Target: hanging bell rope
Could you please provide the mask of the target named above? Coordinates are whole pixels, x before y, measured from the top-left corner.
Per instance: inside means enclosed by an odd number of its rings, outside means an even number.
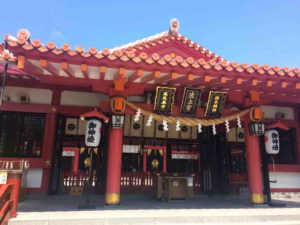
[[[171,116],[167,116],[161,115],[147,111],[139,107],[132,103],[125,100],[125,104],[131,108],[137,111],[140,110],[141,113],[146,116],[150,116],[154,118],[156,120],[161,121],[165,120],[169,123],[176,123],[178,120],[182,125],[191,126],[197,126],[200,124],[204,126],[210,126],[225,123],[226,120],[231,121],[243,116],[250,112],[251,108],[246,109],[236,114],[220,118],[212,119],[202,119],[183,117]]]

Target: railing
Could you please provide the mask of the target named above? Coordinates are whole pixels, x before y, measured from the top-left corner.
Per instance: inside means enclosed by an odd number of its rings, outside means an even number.
[[[193,176],[193,190],[195,194],[200,193],[201,191],[201,177],[200,175],[197,175]]]
[[[66,172],[68,173],[64,173],[64,179],[63,177],[64,183],[63,181],[64,187],[83,187],[86,183],[88,179],[88,174],[85,172]],[[91,182],[93,187],[97,186],[96,185],[96,177],[95,173],[92,177],[92,181]]]
[[[230,192],[233,194],[240,194],[248,192],[248,181],[247,174],[245,173],[233,173],[229,175],[230,187]]]
[[[151,193],[154,191],[153,186],[154,188],[153,179],[153,175],[141,172],[123,172],[121,176],[121,192],[126,193]]]
[[[2,184],[4,185],[0,185],[0,225],[5,225],[7,224],[9,219],[16,216],[16,207],[13,207],[13,199],[12,195],[13,189],[13,185],[11,184]]]
[[[6,161],[0,160],[0,170],[6,170],[11,171],[11,170],[15,171],[19,171],[21,172],[29,168],[29,162],[26,160],[10,161]]]
[[[123,172],[121,176],[121,193],[154,193],[154,176],[157,175],[140,172]],[[64,174],[63,183],[65,188],[76,187],[83,187],[86,183],[88,176],[86,172],[68,172]],[[198,175],[193,176],[193,181],[194,193],[199,193],[200,191],[201,177]],[[96,175],[94,173],[92,180],[92,185],[95,190],[97,180]]]

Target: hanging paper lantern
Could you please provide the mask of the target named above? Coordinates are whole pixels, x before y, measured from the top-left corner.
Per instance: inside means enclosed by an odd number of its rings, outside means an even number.
[[[242,128],[240,117],[238,115],[237,120],[237,122],[238,128]]]
[[[216,135],[217,134],[216,129],[215,123],[212,127],[213,133],[213,135]]]
[[[176,125],[176,131],[180,131],[180,125],[181,125],[179,120],[178,122],[177,120]]]
[[[230,130],[229,125],[229,121],[227,119],[225,122],[226,131],[228,134]]]
[[[87,147],[98,147],[99,143],[100,143],[101,131],[102,123],[97,119],[92,119],[87,121],[85,137],[85,143]]]
[[[152,123],[153,119],[154,118],[150,115],[148,118],[146,125],[146,126],[150,127]]]
[[[279,135],[278,131],[271,129],[273,130],[267,130],[264,135],[265,147],[267,153],[270,154],[278,154],[280,149],[279,139]]]
[[[202,133],[202,124],[199,123],[198,126],[198,133]]]

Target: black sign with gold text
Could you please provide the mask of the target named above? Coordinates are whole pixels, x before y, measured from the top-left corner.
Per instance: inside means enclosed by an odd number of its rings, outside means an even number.
[[[154,111],[161,114],[167,114],[171,113],[173,104],[176,90],[176,88],[161,87],[157,87],[156,89],[156,93],[154,105]]]
[[[224,107],[225,102],[227,94],[226,92],[210,91],[208,100],[206,109],[205,116],[210,117],[217,117],[221,116],[223,107]]]
[[[196,114],[200,99],[202,91],[201,89],[195,88],[185,88],[184,91],[181,107],[180,113],[183,115],[185,115],[192,116]]]

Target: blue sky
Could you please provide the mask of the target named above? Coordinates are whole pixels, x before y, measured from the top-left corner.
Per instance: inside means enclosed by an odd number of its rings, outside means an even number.
[[[1,3],[0,24],[0,34],[2,38],[6,34],[16,35],[17,29],[26,28],[31,32],[31,38],[40,40],[44,43],[55,41],[59,47],[64,43],[69,43],[73,49],[78,45],[82,45],[86,50],[90,47],[95,47],[100,50],[104,48],[110,48],[167,30],[171,18],[178,18],[180,22],[180,28],[179,33],[207,48],[226,59],[230,61],[243,62],[293,67],[300,67],[300,1],[296,0],[227,0],[209,1],[199,0],[192,1],[186,0],[174,1],[162,0],[116,0],[104,1],[53,0],[49,1],[33,0],[22,1],[18,0],[12,2],[6,1]]]

